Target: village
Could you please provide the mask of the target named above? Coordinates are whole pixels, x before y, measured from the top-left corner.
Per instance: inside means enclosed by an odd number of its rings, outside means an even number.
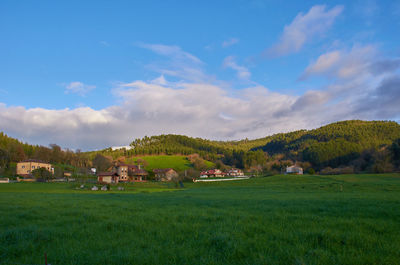
[[[149,181],[149,172],[144,169],[141,165],[133,165],[120,162],[116,162],[107,172],[96,172],[95,168],[91,168],[92,176],[95,177],[98,184],[113,184],[124,183],[145,182]],[[75,179],[70,172],[64,172],[64,178],[53,178],[54,172],[54,167],[49,163],[35,159],[28,159],[17,163],[16,170],[16,182],[34,182],[38,181],[65,182],[75,181]],[[222,181],[246,179],[250,177],[246,175],[241,169],[235,168],[231,168],[227,170],[213,169],[201,171],[198,176],[192,178],[193,182]],[[152,179],[152,181],[168,182],[175,181],[179,181],[179,175],[177,171],[172,168],[160,168],[158,169],[153,169],[151,173],[155,176]],[[284,174],[294,174],[303,175],[303,168],[296,166],[287,166]],[[41,169],[51,175],[46,180],[33,175],[33,171]],[[11,181],[7,178],[0,179],[0,183],[7,183]]]

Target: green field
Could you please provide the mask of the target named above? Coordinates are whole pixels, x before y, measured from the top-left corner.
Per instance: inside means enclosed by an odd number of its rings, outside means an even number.
[[[150,156],[132,157],[127,159],[128,164],[129,163],[133,163],[139,158],[144,160],[149,164],[144,168],[148,171],[152,171],[153,169],[160,168],[172,168],[177,171],[183,171],[193,167],[192,166],[190,162],[187,158],[186,156],[172,155],[157,155],[155,156]],[[205,161],[206,165],[209,167],[213,167],[214,165],[215,164],[209,161]]]
[[[400,174],[395,174],[379,175],[305,176],[277,176],[230,182],[206,183],[185,183],[185,188],[179,190],[169,183],[139,183],[127,186],[125,191],[106,191],[74,190],[76,185],[53,183],[28,183],[0,184],[0,264],[44,264],[44,252],[52,265],[67,264],[287,264],[400,264]]]

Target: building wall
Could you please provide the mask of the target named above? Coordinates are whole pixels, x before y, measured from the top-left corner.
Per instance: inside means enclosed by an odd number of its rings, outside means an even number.
[[[122,181],[128,181],[128,167],[126,166],[120,166],[117,168],[117,172],[119,176],[119,179]]]
[[[112,183],[112,177],[110,176],[101,176],[103,177],[98,177],[98,181],[100,182],[107,183]]]
[[[32,171],[39,168],[45,168],[53,174],[54,174],[54,168],[52,168],[51,164],[46,163],[34,162],[20,162],[18,163],[17,164],[17,169],[16,171],[17,175],[27,175],[31,174]]]

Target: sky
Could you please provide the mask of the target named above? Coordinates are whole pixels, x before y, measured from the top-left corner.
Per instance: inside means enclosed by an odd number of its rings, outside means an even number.
[[[128,144],[136,138],[147,136],[172,133],[217,140],[253,139],[281,132],[316,128],[332,122],[351,119],[400,121],[400,0],[328,1],[274,1],[270,0],[190,1],[26,1],[2,0],[0,4],[0,131],[28,143],[45,145],[56,143],[64,148],[91,150]]]

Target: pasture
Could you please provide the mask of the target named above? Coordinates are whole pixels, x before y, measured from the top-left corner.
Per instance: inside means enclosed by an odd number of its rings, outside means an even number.
[[[48,262],[53,265],[62,264],[358,264],[400,264],[400,174],[384,174],[380,175],[303,176],[276,176],[229,182],[186,183],[183,189],[175,188],[173,184],[161,183],[138,183],[127,185],[125,191],[103,191],[75,190],[76,185],[59,183],[16,183],[0,185],[0,264],[44,264],[44,252],[48,257]]]
[[[141,159],[145,160],[148,164],[144,167],[147,171],[151,171],[158,168],[172,168],[177,171],[183,171],[189,169],[193,167],[191,163],[186,156],[176,155],[155,155],[153,156],[138,156],[127,158],[127,163],[133,164],[137,159]],[[211,167],[215,166],[214,163],[205,160],[206,166],[211,168]]]

